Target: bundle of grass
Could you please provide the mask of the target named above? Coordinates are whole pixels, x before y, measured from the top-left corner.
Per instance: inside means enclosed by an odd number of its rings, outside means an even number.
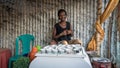
[[[29,68],[29,65],[30,61],[29,57],[21,57],[14,62],[13,63],[13,68]]]

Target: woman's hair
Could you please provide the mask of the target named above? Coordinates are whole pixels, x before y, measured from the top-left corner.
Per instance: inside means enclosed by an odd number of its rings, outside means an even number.
[[[65,12],[65,15],[67,15],[67,13],[64,9],[60,9],[58,12],[58,17],[60,13]]]

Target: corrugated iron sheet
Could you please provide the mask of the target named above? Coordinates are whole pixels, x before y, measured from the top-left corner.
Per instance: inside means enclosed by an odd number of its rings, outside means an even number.
[[[35,40],[35,45],[39,45],[43,46],[48,45],[52,38],[51,39],[52,34],[52,30],[54,26],[55,23],[59,22],[57,14],[58,10],[61,9],[61,8],[66,10],[68,14],[68,21],[71,22],[74,33],[74,37],[73,35],[72,39],[81,39],[83,43],[82,45],[86,47],[92,36],[95,31],[94,26],[95,22],[97,18],[97,0],[0,0],[0,47],[3,48],[9,48],[11,49],[13,54],[14,54],[15,46],[15,38],[20,35],[22,34],[26,34],[27,33],[32,34],[36,37]],[[108,52],[107,51],[108,44],[110,46],[110,50],[112,55],[116,55],[117,43],[118,42],[120,42],[117,40],[118,34],[117,35],[116,14],[116,9],[111,15],[109,19],[108,18],[102,26],[105,31],[105,37],[102,43],[101,48],[101,56],[103,57],[107,57]],[[104,10],[109,0],[103,0],[102,9],[103,10]]]

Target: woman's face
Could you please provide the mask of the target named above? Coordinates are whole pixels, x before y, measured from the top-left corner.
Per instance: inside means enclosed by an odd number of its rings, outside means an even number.
[[[67,16],[66,16],[65,12],[61,12],[59,15],[59,20],[63,21],[62,22],[66,21]]]

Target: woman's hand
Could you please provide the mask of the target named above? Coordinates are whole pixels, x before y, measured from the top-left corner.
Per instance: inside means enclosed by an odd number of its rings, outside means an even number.
[[[67,30],[64,30],[61,34],[60,32],[60,36],[68,35],[67,34]]]
[[[72,31],[70,30],[64,30],[63,32],[59,34],[60,36],[69,35],[67,34],[72,34]]]
[[[71,30],[67,30],[67,34],[72,34],[72,31]]]

